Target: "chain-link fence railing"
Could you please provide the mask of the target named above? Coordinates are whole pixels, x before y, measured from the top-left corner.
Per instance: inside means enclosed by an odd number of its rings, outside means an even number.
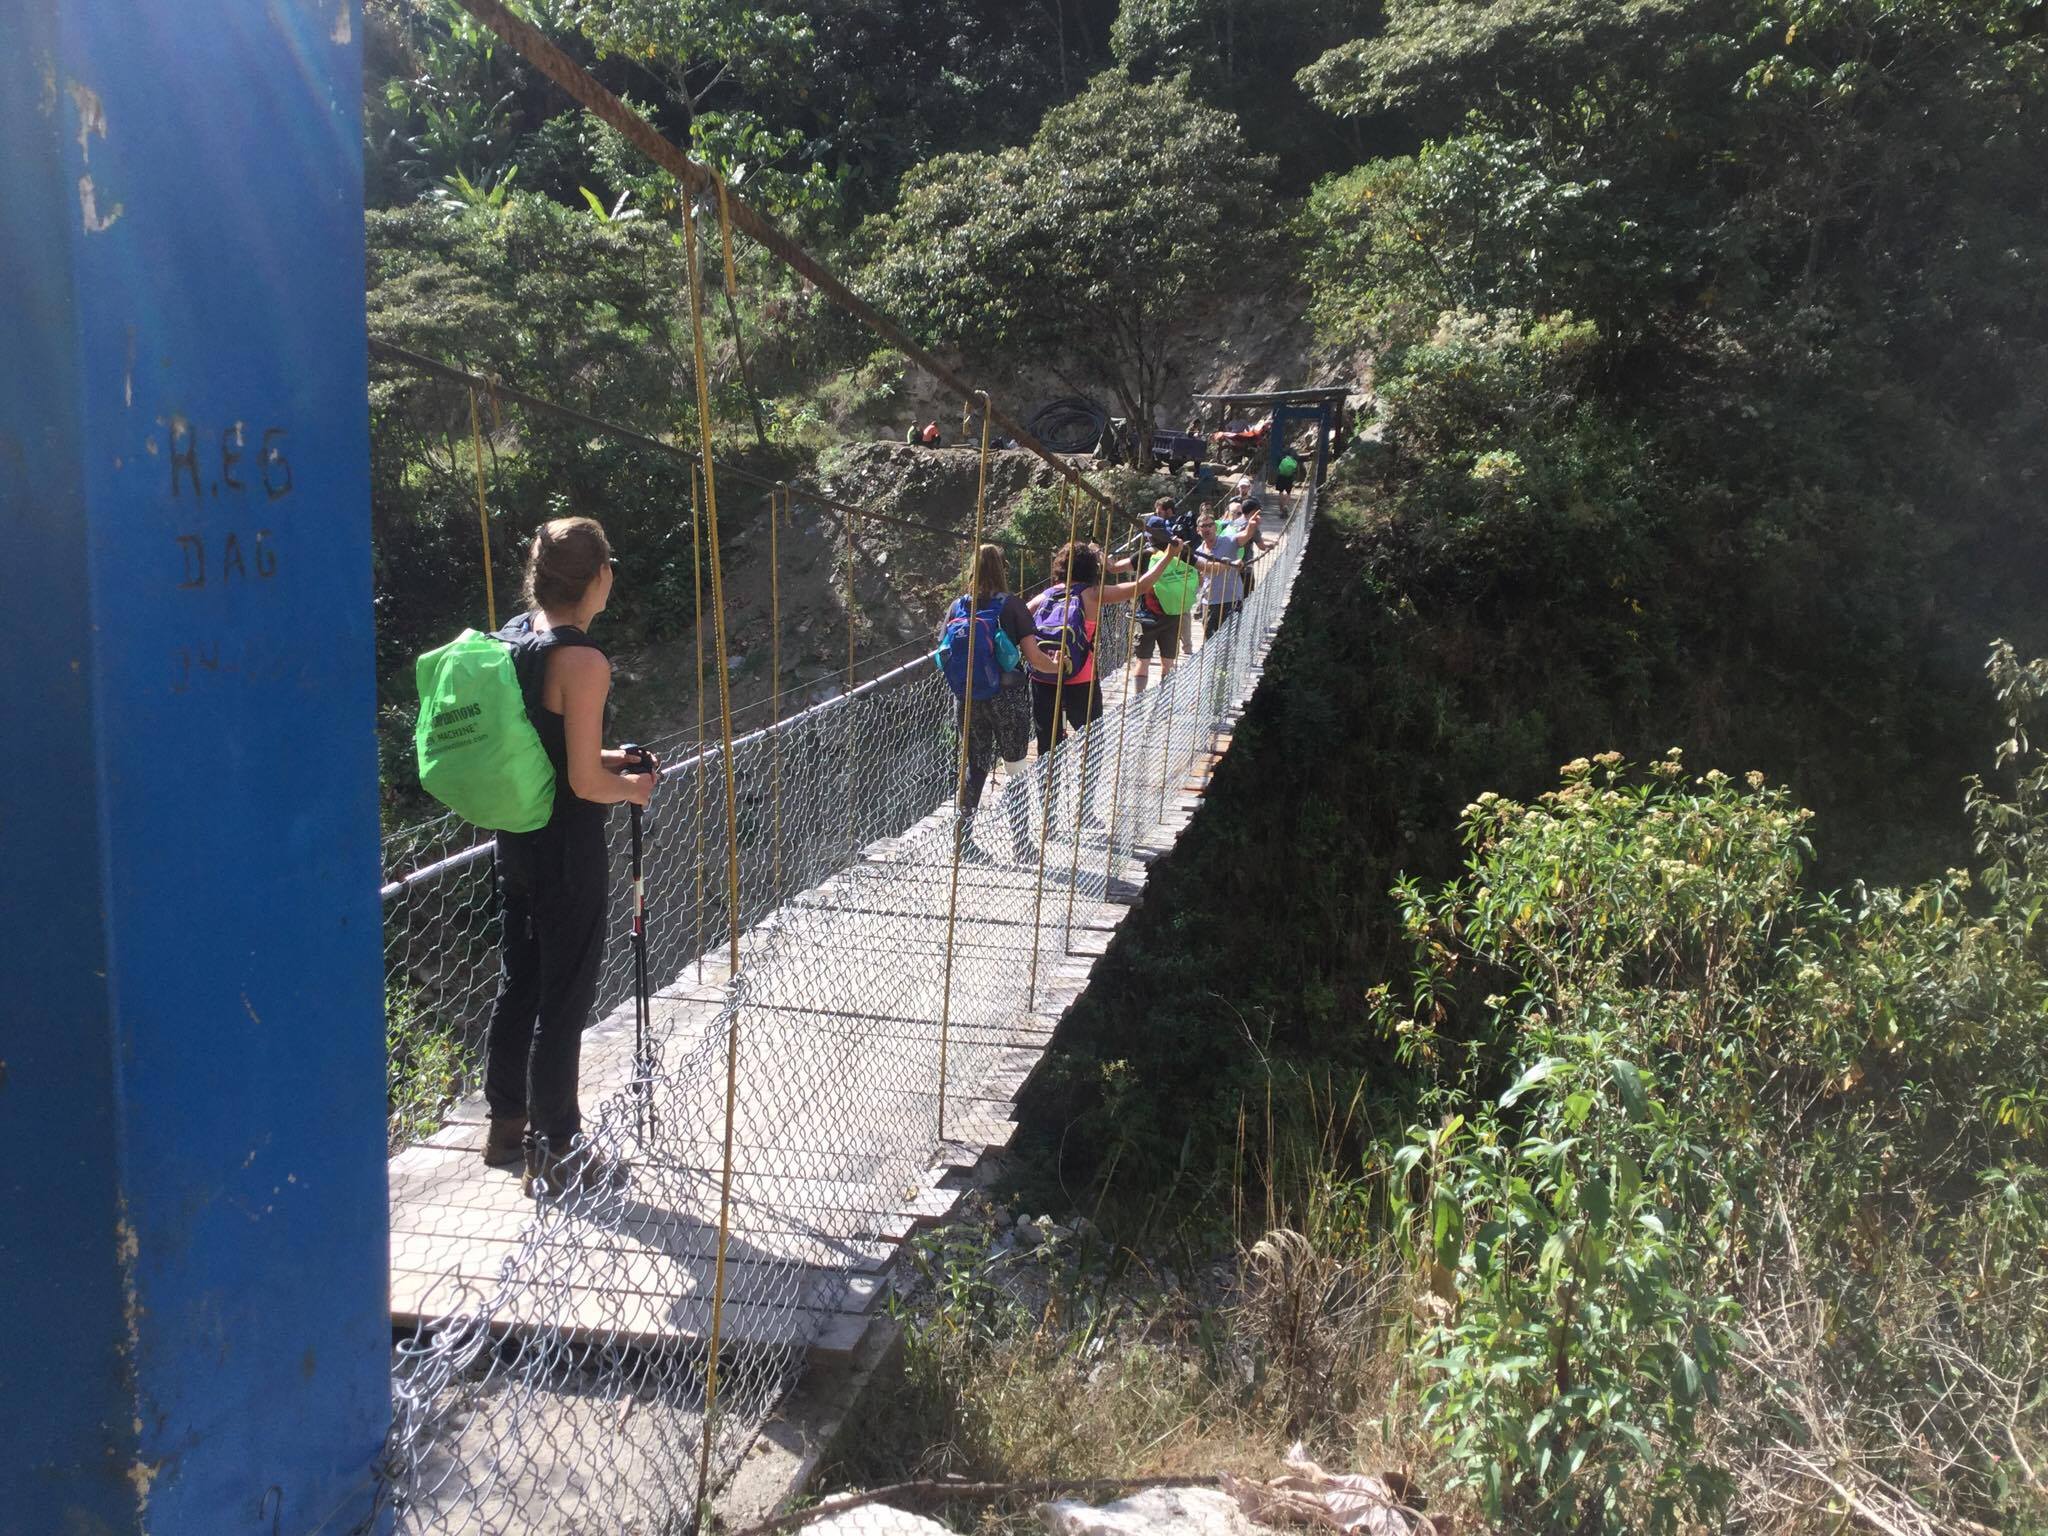
[[[691,1525],[704,1487],[729,1472],[812,1348],[842,1348],[861,1330],[897,1244],[930,1199],[946,1145],[999,1142],[1014,1082],[1042,1047],[1055,971],[1137,878],[1136,856],[1252,689],[1290,594],[1311,519],[1299,514],[1280,534],[1243,609],[1141,695],[1127,690],[1129,609],[1106,607],[1095,656],[1108,703],[1101,717],[1045,755],[1000,773],[964,829],[953,818],[957,703],[925,657],[732,743],[740,860],[740,968],[728,978],[726,753],[687,736],[662,742],[664,781],[646,818],[647,942],[655,996],[645,1066],[634,1066],[632,951],[621,941],[607,952],[596,1025],[585,1037],[581,1087],[589,1139],[632,1164],[626,1187],[536,1202],[520,1195],[517,1174],[482,1167],[472,1124],[433,1129],[423,1106],[393,1116],[393,1312],[408,1329],[396,1349],[389,1485],[403,1531],[667,1532]],[[384,923],[396,1077],[401,1035],[479,1058],[498,969],[491,849],[473,831],[445,821],[387,843]],[[626,931],[631,890],[618,881],[612,932]]]

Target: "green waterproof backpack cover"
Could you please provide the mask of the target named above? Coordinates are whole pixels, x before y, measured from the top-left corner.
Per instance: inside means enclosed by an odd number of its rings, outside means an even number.
[[[1169,560],[1163,552],[1154,557],[1153,564],[1167,562],[1165,570],[1150,591],[1161,612],[1170,616],[1181,615],[1194,605],[1200,589],[1200,576],[1193,566],[1179,559]]]
[[[427,792],[461,817],[484,829],[518,832],[534,831],[549,822],[554,802],[555,772],[528,714],[508,641],[467,629],[452,642],[417,658],[416,677],[420,708],[414,737],[420,780]]]

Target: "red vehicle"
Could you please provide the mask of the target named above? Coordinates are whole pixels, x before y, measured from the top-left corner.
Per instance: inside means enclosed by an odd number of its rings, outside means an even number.
[[[1216,460],[1220,463],[1232,467],[1255,460],[1265,449],[1270,430],[1270,416],[1250,425],[1234,424],[1212,434]]]

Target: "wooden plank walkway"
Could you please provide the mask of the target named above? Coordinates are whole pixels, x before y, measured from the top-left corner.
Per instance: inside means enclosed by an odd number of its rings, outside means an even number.
[[[390,1159],[391,1309],[396,1329],[432,1328],[439,1320],[480,1317],[489,1330],[648,1350],[699,1347],[708,1336],[715,1280],[728,1021],[738,1009],[742,1056],[721,1339],[836,1356],[854,1349],[888,1295],[890,1270],[908,1237],[950,1213],[977,1162],[1013,1137],[1015,1101],[1123,920],[1142,897],[1149,865],[1174,844],[1229,742],[1227,728],[1163,794],[1164,810],[1128,857],[1110,864],[1105,837],[1084,831],[1072,927],[1061,877],[1078,861],[1071,841],[1051,841],[1040,921],[1036,999],[1028,1010],[1017,1007],[1019,947],[1029,959],[1036,868],[964,863],[949,1004],[941,962],[952,871],[931,852],[951,835],[945,811],[864,850],[860,861],[793,899],[745,935],[738,993],[723,979],[723,956],[704,960],[656,991],[653,1037],[659,1043],[652,1136],[629,1136],[633,1025],[630,1001],[585,1034],[580,1087],[586,1108],[613,1099],[600,1140],[623,1143],[634,1169],[626,1191],[538,1204],[520,1195],[518,1171],[486,1168],[479,1156],[485,1113],[480,1096],[458,1104],[439,1133]],[[939,1016],[948,1014],[944,1138],[938,1138]]]

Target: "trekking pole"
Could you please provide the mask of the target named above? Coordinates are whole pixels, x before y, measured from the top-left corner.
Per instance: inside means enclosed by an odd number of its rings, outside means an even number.
[[[651,1022],[651,1006],[645,934],[645,884],[643,870],[643,809],[638,803],[630,805],[630,844],[633,899],[632,934],[635,980],[634,1090],[638,1101],[636,1121],[643,1141],[655,1127],[651,1102],[652,1064],[647,1048]],[[629,742],[621,747],[631,771],[652,772],[654,760],[644,747]]]

